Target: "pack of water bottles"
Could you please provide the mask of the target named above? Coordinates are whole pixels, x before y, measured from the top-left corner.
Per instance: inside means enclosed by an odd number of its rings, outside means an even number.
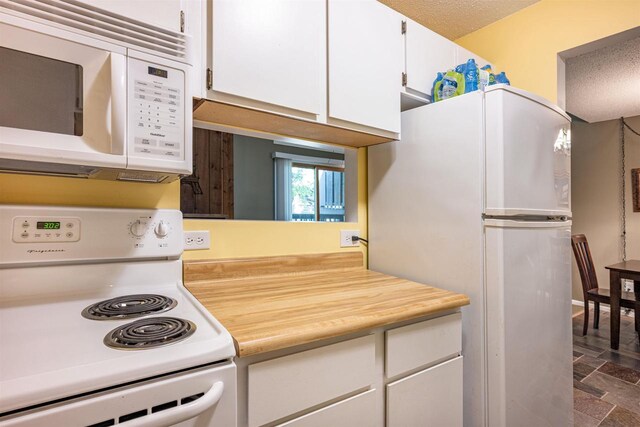
[[[443,73],[439,72],[434,82],[432,89],[432,102],[436,102],[477,90],[484,90],[485,87],[497,84],[511,84],[504,71],[495,75],[489,64],[479,68],[474,59],[470,59],[465,63],[461,64],[456,67]]]

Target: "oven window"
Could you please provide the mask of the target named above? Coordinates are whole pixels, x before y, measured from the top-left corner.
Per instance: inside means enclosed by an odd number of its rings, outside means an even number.
[[[0,47],[0,126],[52,133],[80,136],[83,134],[83,68],[78,65],[3,47]]]

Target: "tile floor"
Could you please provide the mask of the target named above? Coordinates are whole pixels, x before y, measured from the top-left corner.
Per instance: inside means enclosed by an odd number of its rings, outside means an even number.
[[[630,316],[621,316],[620,350],[611,350],[609,343],[609,313],[601,311],[600,326],[597,330],[593,329],[593,309],[590,314],[590,323],[587,335],[582,337],[583,315],[580,314],[573,318],[574,380],[574,426],[586,427],[595,426],[605,426],[636,427],[640,426],[640,347],[634,328],[633,312]]]

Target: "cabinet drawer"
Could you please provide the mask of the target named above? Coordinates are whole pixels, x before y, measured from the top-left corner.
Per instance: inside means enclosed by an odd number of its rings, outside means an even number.
[[[456,355],[460,353],[462,336],[461,327],[461,313],[453,314],[390,330],[386,332],[386,347],[385,370],[387,379],[411,370],[430,364],[447,357]]]
[[[454,359],[417,373],[390,384],[387,387],[387,427],[411,427],[415,426],[436,427],[442,426],[453,427],[462,426],[463,412],[463,358],[460,356]]]
[[[278,426],[281,427],[351,427],[356,426],[369,427],[376,425],[375,418],[376,413],[375,408],[375,396],[376,390],[374,389],[336,403],[285,423]]]
[[[254,427],[262,425],[368,386],[373,383],[375,360],[375,343],[373,335],[363,337],[255,364],[248,366],[248,419],[250,427]]]

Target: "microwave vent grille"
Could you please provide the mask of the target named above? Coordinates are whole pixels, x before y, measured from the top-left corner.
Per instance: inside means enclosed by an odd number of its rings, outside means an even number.
[[[157,183],[163,182],[168,176],[160,174],[154,173],[148,173],[133,171],[126,171],[124,172],[120,172],[117,177],[117,180],[124,181],[136,182]]]
[[[0,7],[13,10],[48,22],[65,29],[79,30],[110,41],[114,40],[185,61],[189,62],[188,45],[188,37],[181,33],[157,27],[73,0],[0,0]]]

